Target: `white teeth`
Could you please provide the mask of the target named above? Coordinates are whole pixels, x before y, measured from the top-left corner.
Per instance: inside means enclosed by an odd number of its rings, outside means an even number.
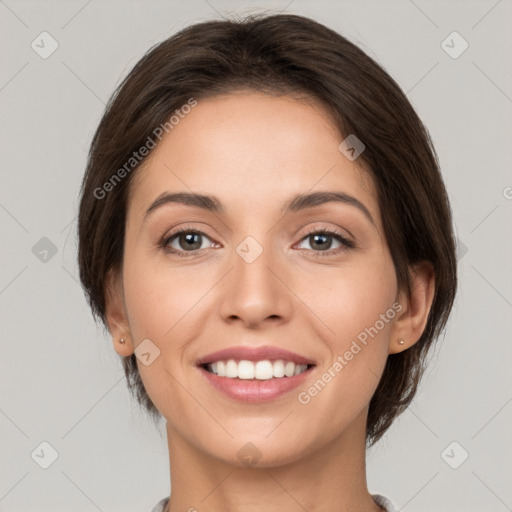
[[[267,360],[258,361],[255,366],[255,375],[256,379],[263,380],[267,380],[273,378],[273,367],[271,362]]]
[[[238,365],[238,377],[241,379],[254,379],[255,375],[255,370],[253,362],[245,360],[241,360]]]
[[[266,360],[262,360],[256,362],[245,360],[236,361],[232,359],[226,361],[218,361],[208,364],[208,371],[222,377],[243,379],[248,380],[254,379],[261,380],[268,380],[274,378],[291,377],[302,373],[307,370],[307,365],[302,365],[289,361],[278,360],[274,361]]]
[[[284,372],[286,377],[290,377],[294,376],[295,368],[295,364],[292,362],[287,362],[285,366],[285,368]]]
[[[226,377],[230,378],[234,378],[238,377],[238,364],[233,359],[227,361],[226,366]]]
[[[273,363],[273,376],[279,378],[283,377],[285,374],[284,366],[284,362],[282,360],[278,360]]]

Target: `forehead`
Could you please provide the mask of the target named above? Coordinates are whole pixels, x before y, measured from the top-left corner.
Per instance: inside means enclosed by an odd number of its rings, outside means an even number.
[[[301,100],[287,96],[273,96],[247,91],[202,100],[174,126],[150,154],[136,172],[132,182],[129,214],[141,217],[151,202],[163,192],[178,191],[214,195],[221,200],[227,212],[261,212],[261,208],[279,210],[291,195],[319,190],[334,190],[353,195],[363,202],[377,221],[379,214],[371,178],[359,162],[349,160],[338,150],[342,137],[324,107],[317,102]]]

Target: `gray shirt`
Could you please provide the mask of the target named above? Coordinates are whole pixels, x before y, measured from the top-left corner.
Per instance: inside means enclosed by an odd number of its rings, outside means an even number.
[[[372,494],[374,501],[379,505],[385,508],[386,512],[398,512],[398,510],[388,497],[378,494]],[[150,512],[164,512],[166,506],[169,499],[169,497],[165,497],[160,500]]]

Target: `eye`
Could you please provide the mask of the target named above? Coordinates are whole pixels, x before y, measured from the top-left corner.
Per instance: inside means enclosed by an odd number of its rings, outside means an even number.
[[[214,243],[203,231],[186,226],[176,230],[168,236],[164,237],[160,243],[161,248],[167,252],[175,254],[183,257],[192,256],[201,250],[209,247],[213,247]],[[323,229],[308,232],[302,235],[300,244],[306,241],[310,241],[310,249],[316,253],[316,256],[329,256],[355,247],[355,243],[345,237],[342,232],[334,229]],[[332,248],[332,239],[338,242],[338,248]],[[208,239],[210,243],[203,244]]]
[[[204,232],[200,230],[186,227],[174,231],[171,235],[164,237],[160,244],[164,250],[182,256],[188,256],[182,253],[193,253],[205,248],[213,246],[213,242],[203,246],[204,239],[210,240]]]
[[[301,243],[304,241],[310,241],[310,249],[318,253],[317,256],[324,256],[321,252],[326,252],[325,256],[356,247],[353,241],[347,239],[342,233],[334,229],[321,229],[323,230],[310,231],[303,236]],[[332,240],[335,239],[339,244],[338,248],[332,249]]]

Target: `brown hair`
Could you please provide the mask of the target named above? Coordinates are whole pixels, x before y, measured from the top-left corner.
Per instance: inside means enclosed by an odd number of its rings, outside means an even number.
[[[399,288],[410,291],[409,269],[422,260],[431,261],[435,274],[435,293],[425,329],[419,341],[405,351],[388,356],[384,372],[369,406],[366,437],[368,445],[374,444],[413,399],[424,370],[427,351],[446,325],[453,303],[457,285],[455,244],[450,207],[435,151],[428,132],[401,89],[383,68],[347,39],[319,23],[300,15],[250,16],[241,20],[213,21],[192,25],[151,48],[135,66],[114,92],[92,140],[81,191],[78,225],[79,244],[78,255],[80,278],[93,313],[106,327],[104,283],[108,272],[122,270],[125,221],[130,186],[137,164],[113,182],[113,176],[148,139],[154,131],[192,98],[198,99],[242,89],[252,89],[273,94],[302,93],[325,104],[341,133],[356,135],[367,147],[359,157],[368,169],[375,183],[385,236],[393,259]],[[147,394],[137,368],[136,356],[132,355],[122,358],[128,385],[139,402],[154,419],[160,419],[160,414]]]

